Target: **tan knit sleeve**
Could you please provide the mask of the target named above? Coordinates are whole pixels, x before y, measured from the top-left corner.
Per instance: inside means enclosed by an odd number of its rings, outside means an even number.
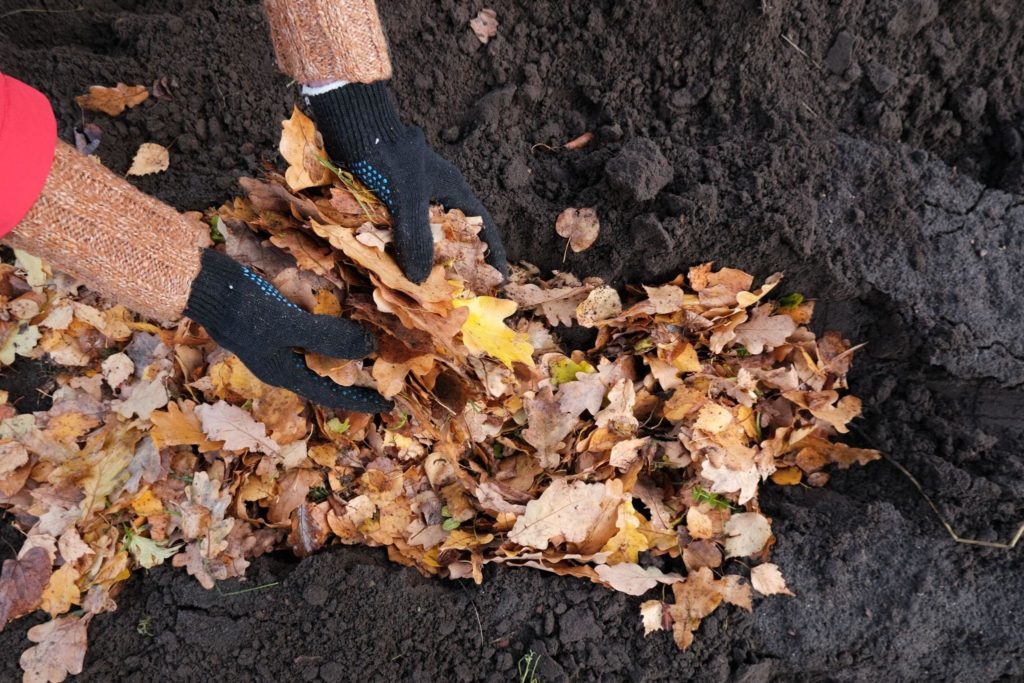
[[[44,259],[55,268],[71,275],[95,291],[147,317],[167,322],[179,319],[187,301],[192,282],[199,270],[204,227],[198,222],[187,218],[169,206],[139,191],[126,181],[101,165],[96,159],[83,156],[66,143],[58,142],[53,165],[40,197],[24,219],[3,239],[5,243]]]
[[[304,84],[338,80],[366,83],[389,79],[392,73],[387,44],[374,0],[264,0],[279,67],[285,74]]]

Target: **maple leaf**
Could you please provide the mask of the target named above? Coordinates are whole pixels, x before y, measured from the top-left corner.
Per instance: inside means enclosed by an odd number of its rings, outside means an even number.
[[[735,335],[734,343],[744,346],[750,354],[756,355],[784,344],[790,335],[796,331],[797,326],[791,317],[784,315],[770,315],[772,304],[765,304],[755,309],[751,318],[746,322],[737,326],[734,330]]]
[[[525,339],[525,335],[516,332],[501,322],[516,311],[517,305],[513,301],[486,296],[480,296],[467,299],[457,299],[453,301],[454,306],[468,309],[469,314],[461,328],[463,342],[472,353],[489,355],[499,360],[511,369],[513,362],[519,362],[532,367],[534,363],[532,356],[533,348]]]
[[[127,108],[133,108],[148,99],[149,93],[146,87],[141,85],[130,86],[119,82],[115,87],[95,86],[90,86],[87,93],[76,97],[75,101],[82,109],[102,112],[110,116],[118,116]]]
[[[144,176],[163,172],[168,169],[170,161],[169,150],[161,145],[154,143],[143,143],[139,148],[126,175],[131,176]]]
[[[751,569],[751,583],[754,590],[763,595],[770,595],[783,594],[792,596],[793,594],[786,586],[785,581],[777,565],[770,563],[765,563],[756,566]]]
[[[599,235],[600,225],[596,210],[592,208],[567,208],[557,218],[555,227],[557,234],[568,240],[568,246],[575,252],[581,252],[593,245]]]
[[[27,638],[37,644],[22,653],[19,663],[24,672],[23,683],[60,683],[66,679],[68,674],[76,675],[82,672],[87,645],[87,626],[91,617],[65,616],[34,626],[27,631]]]
[[[328,159],[322,140],[311,119],[299,110],[296,105],[289,120],[282,121],[282,135],[279,147],[279,151],[288,164],[285,178],[288,185],[294,192],[312,187],[327,185],[331,183],[331,172],[321,161]]]
[[[201,422],[204,433],[213,441],[222,441],[226,450],[239,450],[246,449],[271,454],[277,454],[281,447],[267,435],[265,425],[257,421],[247,412],[222,400],[212,405],[200,405],[194,410]]]
[[[51,575],[51,560],[44,548],[34,547],[18,558],[4,560],[0,580],[0,632],[9,621],[34,610],[39,606],[44,590],[48,583]]]
[[[726,557],[744,557],[759,553],[771,538],[771,528],[769,520],[758,512],[733,514],[725,524],[724,530],[727,536],[725,544]]]

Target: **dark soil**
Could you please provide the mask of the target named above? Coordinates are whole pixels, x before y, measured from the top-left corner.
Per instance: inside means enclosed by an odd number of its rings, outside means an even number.
[[[563,268],[553,219],[567,206],[596,206],[604,228],[595,248],[569,257],[568,269],[625,282],[652,281],[708,259],[765,276],[784,269],[787,288],[818,298],[818,324],[864,342],[851,383],[869,408],[856,437],[914,470],[952,525],[963,535],[1005,542],[1024,518],[1024,14],[1015,0],[901,0],[824,2],[635,0],[489,2],[502,22],[497,38],[481,46],[466,25],[482,5],[454,0],[388,0],[381,5],[395,58],[394,90],[406,119],[423,127],[431,143],[460,166],[503,227],[511,257]],[[1021,680],[1024,676],[1024,561],[1020,553],[954,544],[909,481],[886,462],[836,473],[827,489],[766,487],[761,499],[779,539],[774,556],[798,596],[760,601],[753,614],[723,609],[705,621],[690,652],[678,652],[666,633],[643,638],[635,600],[582,582],[521,570],[489,569],[483,587],[425,579],[369,550],[336,548],[302,562],[276,556],[254,562],[247,582],[207,593],[183,572],[162,570],[134,579],[119,598],[120,611],[94,620],[84,680],[116,680],[517,680],[515,662],[530,649],[542,655],[542,680]],[[0,69],[39,87],[53,98],[65,140],[83,120],[72,98],[91,84],[178,82],[172,99],[154,99],[116,119],[88,116],[105,130],[99,157],[122,173],[140,142],[173,144],[171,170],[138,185],[182,209],[202,209],[239,192],[234,179],[274,159],[280,121],[296,99],[296,88],[276,72],[260,6],[243,0],[91,0],[87,10],[0,17]],[[0,634],[2,679],[13,681],[31,617]],[[84,5],[74,0],[0,0],[0,15],[28,4],[60,10]],[[596,138],[580,152],[560,147],[587,130]],[[126,220],[125,231],[161,229]],[[231,590],[276,584],[234,596]]]

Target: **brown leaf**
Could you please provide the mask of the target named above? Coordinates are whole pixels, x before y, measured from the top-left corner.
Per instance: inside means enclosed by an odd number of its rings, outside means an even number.
[[[5,560],[0,575],[0,631],[11,620],[28,613],[38,608],[44,591],[52,572],[52,565],[47,551],[41,547],[32,547],[19,558]]]
[[[574,252],[580,252],[589,248],[596,240],[599,234],[600,226],[596,210],[592,208],[567,208],[559,215],[556,221],[556,231],[560,236],[569,240],[569,245]]]
[[[783,594],[792,596],[793,594],[787,587],[784,579],[777,565],[770,563],[766,563],[752,567],[750,578],[754,590],[763,595],[770,595]]]
[[[89,617],[65,616],[30,628],[27,633],[29,640],[38,644],[24,651],[20,658],[20,665],[24,672],[23,683],[60,683],[66,679],[68,674],[76,675],[82,672],[87,645],[87,628]]]
[[[796,331],[797,326],[791,317],[784,315],[770,315],[772,304],[766,304],[755,308],[752,317],[746,322],[737,326],[734,330],[735,334],[734,343],[744,346],[750,354],[755,355],[783,345],[791,334]]]
[[[116,116],[120,114],[127,108],[133,108],[148,99],[149,93],[145,86],[140,85],[130,86],[119,82],[115,87],[91,86],[86,94],[80,95],[75,98],[77,104],[85,110],[102,112],[110,116]]]
[[[332,172],[321,162],[327,158],[323,142],[312,121],[295,106],[291,118],[282,122],[283,131],[279,147],[279,151],[288,164],[285,178],[288,186],[294,191],[331,184]]]
[[[578,421],[576,416],[562,412],[549,386],[532,398],[524,401],[528,426],[522,433],[523,439],[537,449],[536,456],[541,467],[548,469],[557,467],[560,459],[559,450],[563,445],[562,441],[576,426]]]
[[[291,531],[287,539],[288,543],[298,557],[307,557],[317,551],[322,545],[327,532],[326,525],[319,524],[315,517],[315,507],[308,503],[304,503],[293,512]]]
[[[266,434],[266,425],[253,419],[250,413],[222,401],[212,405],[200,405],[194,411],[201,421],[204,433],[212,440],[224,442],[223,447],[228,450],[248,449],[274,455],[280,451],[280,446]]]
[[[477,16],[469,21],[470,27],[482,44],[488,43],[490,39],[496,35],[499,24],[496,18],[496,12],[492,9],[485,8],[480,10]]]
[[[568,142],[564,144],[564,149],[575,150],[580,149],[588,144],[593,138],[593,133],[588,131]]]
[[[166,171],[169,166],[169,150],[164,146],[154,143],[143,143],[139,148],[126,175],[131,176],[143,176]]]

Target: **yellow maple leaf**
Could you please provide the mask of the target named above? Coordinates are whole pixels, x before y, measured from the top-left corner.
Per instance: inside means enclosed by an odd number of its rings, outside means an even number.
[[[161,514],[164,510],[163,502],[153,494],[149,488],[146,488],[135,497],[131,502],[132,509],[140,516],[149,516]]]
[[[534,363],[532,357],[533,348],[526,340],[526,336],[511,329],[501,321],[516,312],[517,304],[513,301],[486,296],[481,296],[468,299],[457,299],[452,303],[457,307],[467,307],[469,314],[461,329],[464,344],[474,354],[484,353],[498,359],[511,369],[513,362],[520,362],[532,367]]]

